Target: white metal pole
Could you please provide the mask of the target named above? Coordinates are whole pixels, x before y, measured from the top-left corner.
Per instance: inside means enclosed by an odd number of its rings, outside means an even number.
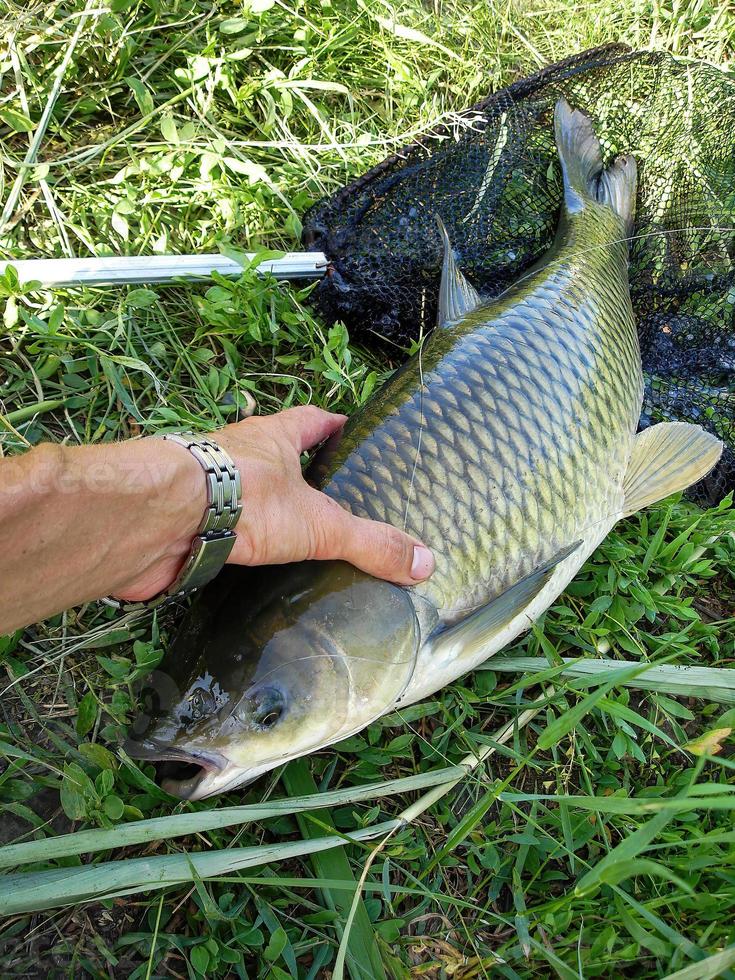
[[[225,276],[239,277],[243,269],[240,264],[219,254],[197,255],[165,255],[122,257],[93,257],[78,259],[37,259],[0,261],[0,275],[9,265],[15,269],[22,284],[36,280],[46,287],[56,287],[80,285],[105,285],[169,283],[181,279],[210,278],[213,270]],[[322,252],[295,252],[285,254],[282,258],[264,261],[257,267],[259,272],[271,274],[283,280],[320,278],[326,273],[327,259]]]

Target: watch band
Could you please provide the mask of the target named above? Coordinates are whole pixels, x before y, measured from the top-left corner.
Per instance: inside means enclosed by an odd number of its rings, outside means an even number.
[[[207,437],[185,432],[165,434],[159,437],[166,441],[172,441],[182,446],[190,452],[204,469],[207,481],[208,505],[197,532],[197,536],[211,533],[231,531],[241,514],[241,480],[239,472],[230,456],[216,443]]]
[[[179,444],[191,453],[204,470],[206,476],[208,503],[192,543],[190,554],[172,584],[163,592],[146,601],[129,603],[111,597],[103,601],[125,611],[146,608],[154,608],[166,602],[189,594],[213,579],[224,565],[237,539],[233,529],[242,511],[240,474],[233,460],[217,443],[205,436],[185,432],[162,434],[159,438]]]

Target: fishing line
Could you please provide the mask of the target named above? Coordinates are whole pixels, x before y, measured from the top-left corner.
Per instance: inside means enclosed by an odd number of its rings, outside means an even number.
[[[424,407],[424,391],[425,385],[423,371],[423,348],[425,339],[422,333],[420,340],[420,344],[418,352],[419,382],[419,412],[420,416],[419,427],[416,450],[406,501],[403,525],[403,531],[406,532],[408,523],[408,515],[414,488],[415,478],[420,457],[423,432],[425,424]]]
[[[266,674],[254,680],[252,686],[261,685],[274,674],[291,666],[312,660],[328,660],[343,659],[347,661],[357,661],[386,667],[386,661],[378,658],[362,657],[337,651],[333,653],[319,653],[302,656],[285,661],[269,670]],[[415,654],[405,659],[391,661],[391,665],[398,666],[410,663],[415,659]],[[248,694],[246,692],[237,703],[236,708]]]
[[[674,235],[691,231],[711,231],[735,234],[735,226],[729,227],[709,226],[691,226],[687,228],[678,228],[649,232],[612,240],[578,249],[574,251],[574,257],[607,248],[616,244],[623,244],[660,236]],[[516,287],[540,271],[536,264],[538,260],[534,260],[534,268],[523,274],[511,284],[495,296],[487,296],[487,303],[493,302],[505,296]]]

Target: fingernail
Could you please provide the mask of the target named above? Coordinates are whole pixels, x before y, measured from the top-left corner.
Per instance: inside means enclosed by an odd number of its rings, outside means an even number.
[[[435,561],[432,552],[424,546],[420,545],[414,546],[413,559],[411,569],[411,577],[416,581],[422,580],[430,576],[434,570],[435,566]]]

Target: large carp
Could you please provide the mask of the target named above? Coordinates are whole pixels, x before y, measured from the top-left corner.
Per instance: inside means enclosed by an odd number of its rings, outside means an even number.
[[[627,246],[635,207],[636,163],[624,156],[604,170],[599,143],[588,118],[561,100],[555,111],[555,134],[565,187],[557,238],[546,256],[500,297],[484,301],[458,270],[446,232],[438,325],[421,349],[351,421],[338,443],[327,446],[311,467],[324,491],[354,513],[403,527],[434,550],[437,568],[431,579],[410,589],[377,580],[342,562],[311,562],[263,570],[231,568],[207,588],[184,623],[167,660],[171,688],[144,735],[128,746],[136,757],[194,764],[193,776],[164,781],[165,789],[192,800],[235,788],[283,762],[343,739],[396,707],[423,698],[481,663],[515,638],[547,609],[619,519],[696,481],[709,471],[721,453],[719,440],[687,423],[660,423],[636,435],[643,390],[640,354],[628,287]]]

